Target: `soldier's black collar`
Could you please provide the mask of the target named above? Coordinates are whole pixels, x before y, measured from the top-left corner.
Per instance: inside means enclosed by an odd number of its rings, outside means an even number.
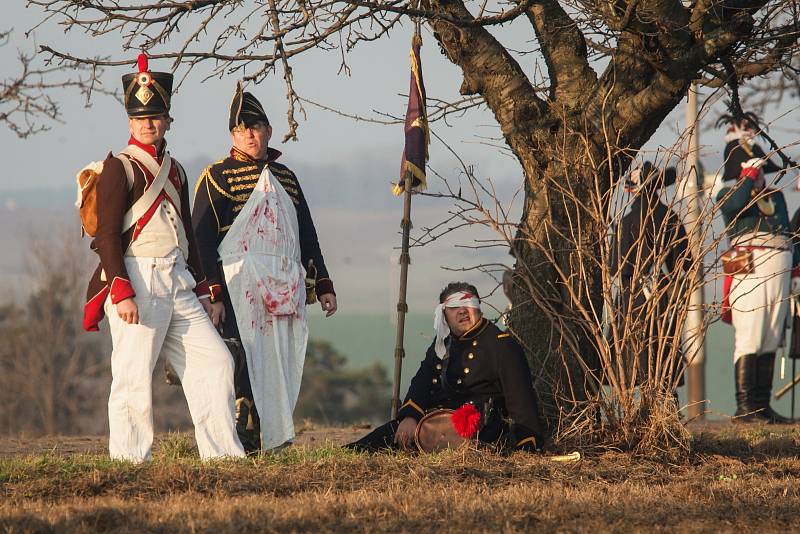
[[[479,336],[485,329],[488,326],[489,322],[486,318],[481,318],[481,320],[474,326],[457,339],[462,340],[470,340],[475,338]]]
[[[259,161],[249,155],[245,153],[234,147],[232,147],[230,153],[230,157],[238,161],[247,162],[255,162]],[[271,163],[278,159],[282,154],[281,152],[277,150],[270,147],[267,151],[266,158],[260,161],[266,161],[267,163]]]

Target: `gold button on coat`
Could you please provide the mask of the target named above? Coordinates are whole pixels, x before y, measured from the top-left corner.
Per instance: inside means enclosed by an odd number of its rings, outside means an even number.
[[[442,364],[437,364],[436,367],[437,370],[441,370],[442,368]]]
[[[464,368],[464,373],[467,374],[471,371],[470,370],[469,368]]]
[[[478,341],[477,340],[473,340],[472,344],[473,346],[477,346],[478,345]]]
[[[437,384],[438,383],[438,379],[437,378],[433,378],[432,381],[433,384]]]
[[[472,359],[474,358],[474,354],[473,353],[469,353],[467,357],[469,358],[467,359]]]
[[[459,384],[459,386],[462,382],[462,379],[458,378],[460,379],[457,379],[457,384]]]

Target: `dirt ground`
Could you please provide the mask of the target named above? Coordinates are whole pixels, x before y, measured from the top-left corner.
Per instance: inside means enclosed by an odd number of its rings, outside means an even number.
[[[107,452],[108,436],[50,436],[30,438],[22,437],[0,437],[0,458],[23,455],[53,453],[61,455],[92,454],[103,454]],[[359,425],[344,427],[322,427],[311,425],[304,425],[297,429],[295,445],[304,446],[343,445],[361,437],[370,431],[371,427],[367,425]],[[157,454],[164,435],[155,440],[154,453]]]
[[[29,454],[55,453],[64,455],[85,454],[102,454],[107,452],[108,436],[50,436],[30,438],[22,437],[0,437],[0,458]],[[322,427],[311,424],[298,426],[295,445],[302,446],[343,445],[361,437],[371,430],[371,425],[356,425],[344,427]],[[694,435],[732,431],[737,428],[727,420],[694,422],[688,426]],[[156,439],[154,452],[158,452],[160,440]]]

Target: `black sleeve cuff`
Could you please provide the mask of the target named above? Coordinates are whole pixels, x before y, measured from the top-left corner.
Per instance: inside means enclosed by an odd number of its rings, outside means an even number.
[[[334,290],[333,282],[328,278],[321,278],[315,281],[315,293],[319,296],[327,294],[336,294]]]

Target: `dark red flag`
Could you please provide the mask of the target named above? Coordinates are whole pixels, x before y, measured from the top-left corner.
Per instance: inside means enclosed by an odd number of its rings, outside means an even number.
[[[411,66],[410,86],[408,106],[405,121],[405,144],[401,164],[400,179],[393,189],[394,195],[402,195],[405,186],[404,182],[409,173],[413,176],[412,186],[414,191],[424,190],[426,186],[426,163],[428,159],[429,131],[427,120],[426,103],[426,97],[422,74],[421,60],[420,55],[421,39],[419,35],[415,35],[412,40],[412,47],[410,52]]]

